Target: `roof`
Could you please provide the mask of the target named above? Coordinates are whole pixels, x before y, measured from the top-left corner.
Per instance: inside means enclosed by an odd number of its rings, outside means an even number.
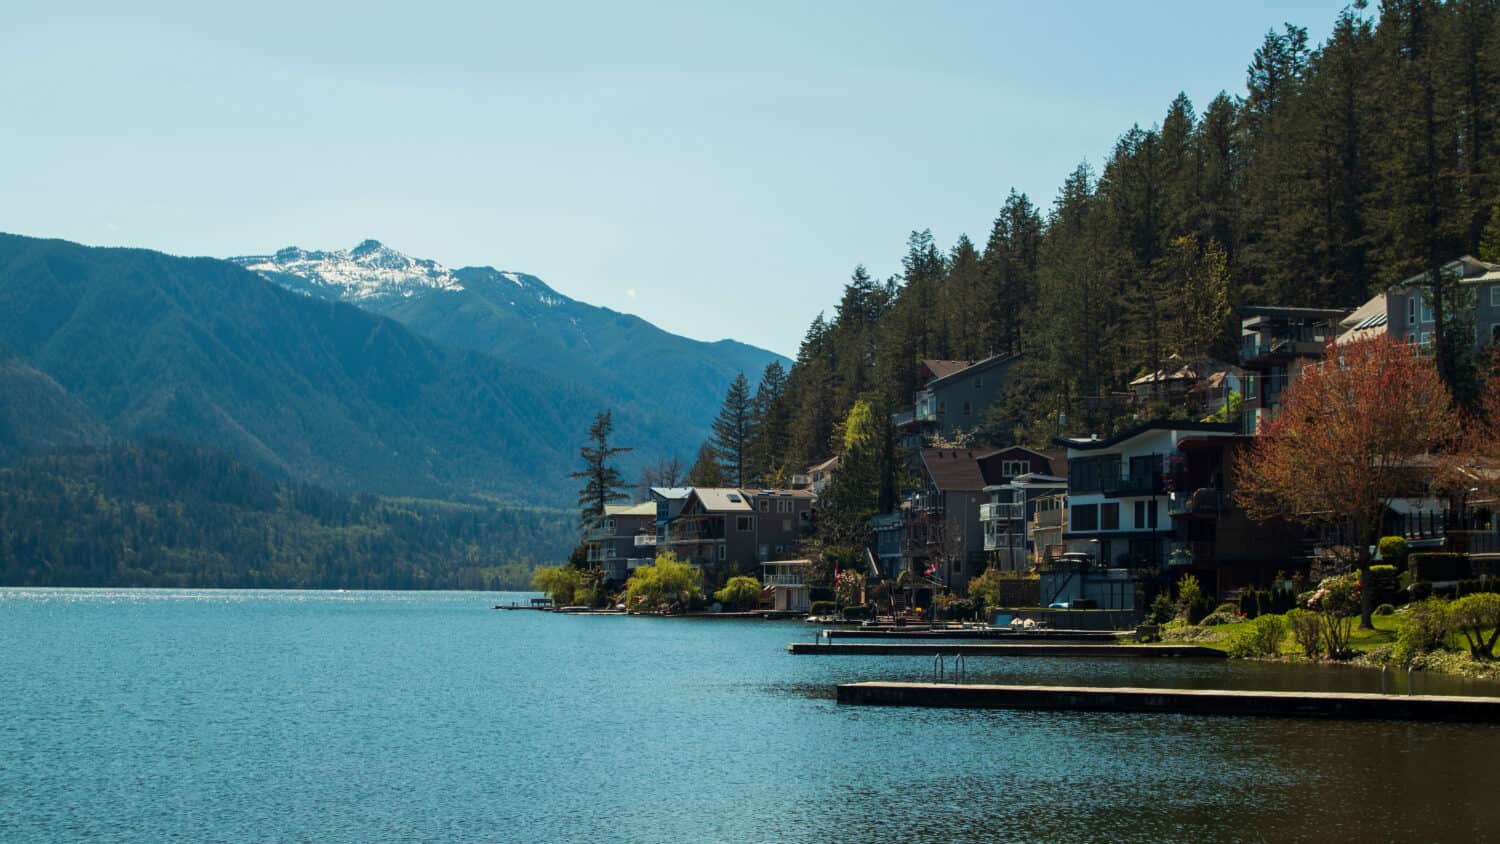
[[[605,505],[605,516],[649,516],[654,517],[656,513],[656,506],[653,502],[648,501],[625,505]]]
[[[741,490],[736,488],[695,488],[691,491],[702,503],[706,511],[715,512],[728,512],[739,511],[750,512],[752,508],[745,493]]]
[[[751,488],[739,490],[747,497],[769,496],[812,500],[817,498],[817,494],[807,489],[780,489]]]
[[[1182,420],[1152,420],[1103,439],[1058,437],[1054,439],[1054,443],[1076,450],[1088,450],[1107,449],[1147,432],[1159,430],[1207,433],[1237,434],[1240,427],[1234,423],[1211,423]]]
[[[1341,319],[1349,313],[1349,309],[1332,309],[1297,307],[1255,305],[1237,307],[1236,313],[1242,317],[1303,317]]]
[[[762,566],[805,566],[812,565],[812,560],[808,559],[794,559],[792,560],[777,560],[763,561]]]
[[[996,484],[985,487],[983,491],[989,492],[1003,489],[1021,487],[1043,488],[1054,487],[1061,489],[1066,488],[1067,478],[1036,473],[1027,473],[1016,477],[1006,484]]]
[[[675,500],[682,499],[686,499],[693,491],[693,487],[651,487],[649,492],[662,498]]]
[[[975,453],[971,450],[941,449],[932,448],[921,450],[921,459],[934,486],[941,491],[982,491],[986,484]]]
[[[1200,358],[1196,360],[1188,361],[1175,354],[1164,361],[1161,368],[1131,381],[1129,386],[1140,386],[1158,382],[1181,380],[1197,380],[1218,375],[1228,372],[1238,371],[1238,368],[1226,363],[1208,358]]]
[[[836,455],[821,462],[810,465],[806,468],[806,472],[810,474],[835,467],[841,458]]]
[[[923,359],[922,366],[932,373],[934,380],[939,380],[969,367],[974,361],[962,360]]]
[[[927,387],[929,388],[962,376],[974,375],[1002,364],[1008,364],[1018,359],[1020,355],[996,355],[974,362],[967,362],[959,369],[937,377],[927,383]],[[934,361],[931,363],[956,363],[951,361]]]

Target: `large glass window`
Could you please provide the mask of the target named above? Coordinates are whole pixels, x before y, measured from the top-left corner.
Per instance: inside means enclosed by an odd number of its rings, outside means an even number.
[[[1101,529],[1106,530],[1118,530],[1120,526],[1119,521],[1119,502],[1109,502],[1102,505],[1101,510]]]
[[[1075,531],[1090,531],[1098,529],[1098,504],[1093,504],[1073,506],[1071,516],[1071,528]]]

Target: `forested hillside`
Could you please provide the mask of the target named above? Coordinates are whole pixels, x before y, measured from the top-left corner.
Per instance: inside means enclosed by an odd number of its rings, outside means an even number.
[[[565,558],[575,539],[576,516],[570,512],[503,511],[441,502],[345,496],[307,485],[278,484],[225,454],[156,438],[145,443],[59,452],[0,468],[0,585],[318,588],[528,588],[533,564]]]
[[[980,441],[1041,443],[1058,432],[1107,432],[1124,422],[1108,398],[1172,353],[1235,359],[1237,332],[1231,308],[1243,304],[1356,307],[1374,292],[1466,254],[1500,260],[1500,136],[1500,16],[1489,0],[1391,0],[1375,12],[1353,6],[1340,15],[1326,43],[1309,45],[1305,29],[1290,25],[1270,32],[1250,60],[1242,94],[1222,93],[1200,109],[1180,94],[1150,128],[1129,127],[1097,168],[1085,162],[1061,179],[1061,189],[1045,214],[1030,197],[1011,191],[986,234],[941,250],[927,230],[911,235],[901,275],[879,282],[857,268],[833,314],[817,318],[808,331],[763,439],[784,444],[769,465],[801,466],[831,454],[831,434],[859,397],[868,397],[882,414],[910,401],[919,359],[980,359],[996,353],[1024,355],[1005,405],[980,432]],[[1472,373],[1455,285],[1443,281],[1430,290],[1439,325],[1440,367],[1462,397]]]

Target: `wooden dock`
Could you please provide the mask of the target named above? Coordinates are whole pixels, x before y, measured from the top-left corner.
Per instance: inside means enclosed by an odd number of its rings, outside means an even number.
[[[1187,645],[1162,645],[1158,646],[1086,643],[964,643],[929,641],[930,642],[873,643],[832,642],[828,643],[794,642],[787,645],[789,653],[801,655],[908,655],[919,656],[946,655],[1020,657],[1118,658],[1185,658],[1224,659],[1228,656],[1221,651],[1206,647]]]
[[[1500,697],[1416,696],[1351,693],[1211,690],[1161,688],[935,684],[930,683],[866,682],[837,685],[837,699],[840,704],[889,706],[1116,712],[1349,719],[1375,719],[1438,722],[1500,723]]]
[[[904,641],[949,640],[972,640],[1022,642],[1113,642],[1117,635],[1114,631],[1037,629],[1027,630],[1016,630],[996,628],[967,628],[906,630],[897,628],[861,629],[831,629],[826,631],[826,636],[835,639],[866,639]]]

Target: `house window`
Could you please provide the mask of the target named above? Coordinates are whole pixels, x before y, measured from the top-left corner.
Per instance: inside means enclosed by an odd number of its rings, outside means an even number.
[[[937,412],[939,416],[943,415],[945,412],[945,402],[939,401],[937,408]]]
[[[782,532],[790,532],[792,529],[792,525],[793,523],[791,519],[782,519]]]
[[[1072,529],[1076,531],[1090,531],[1098,529],[1098,504],[1093,504],[1073,506],[1071,516]]]
[[[1407,298],[1408,308],[1407,321],[1408,325],[1415,325],[1417,321],[1417,302],[1414,295]]]
[[[971,407],[970,402],[966,401],[962,404],[962,414],[966,416],[970,415],[971,411]]]
[[[1100,528],[1104,530],[1118,530],[1120,526],[1119,523],[1119,502],[1110,502],[1102,505],[1101,510],[1101,523]]]
[[[1433,306],[1424,299],[1421,306],[1421,321],[1424,323],[1430,323],[1434,322],[1432,307]]]
[[[1002,462],[1002,475],[1009,477],[1013,477],[1025,474],[1030,470],[1030,466],[1029,462],[1024,460],[1016,461],[1007,460]]]
[[[1500,308],[1500,285],[1489,287],[1489,292],[1490,306],[1496,308]]]
[[[717,556],[718,560],[722,561],[727,559],[727,546],[721,544],[717,546]]]
[[[736,519],[736,526],[738,531],[745,532],[753,531],[753,521],[752,517],[746,516],[738,516]]]
[[[759,510],[764,513],[770,511],[770,499],[762,498],[759,502]]]
[[[616,554],[616,549],[612,547],[605,547],[604,559],[611,559],[615,558]]]
[[[616,520],[612,518],[605,520],[605,526],[609,531],[613,532],[616,526]]]
[[[1156,529],[1158,525],[1158,509],[1154,502],[1138,501],[1134,504],[1135,514],[1134,526],[1137,530],[1148,529]]]
[[[1491,325],[1491,335],[1490,342],[1493,343],[1500,344],[1500,323],[1496,323]],[[1495,289],[1500,290],[1500,287]]]
[[[974,388],[977,390],[983,388],[983,380],[982,376],[980,376],[975,378],[974,383]]]
[[[777,502],[778,505],[777,510],[778,513],[790,513],[794,511],[794,502],[789,499],[782,499]]]

